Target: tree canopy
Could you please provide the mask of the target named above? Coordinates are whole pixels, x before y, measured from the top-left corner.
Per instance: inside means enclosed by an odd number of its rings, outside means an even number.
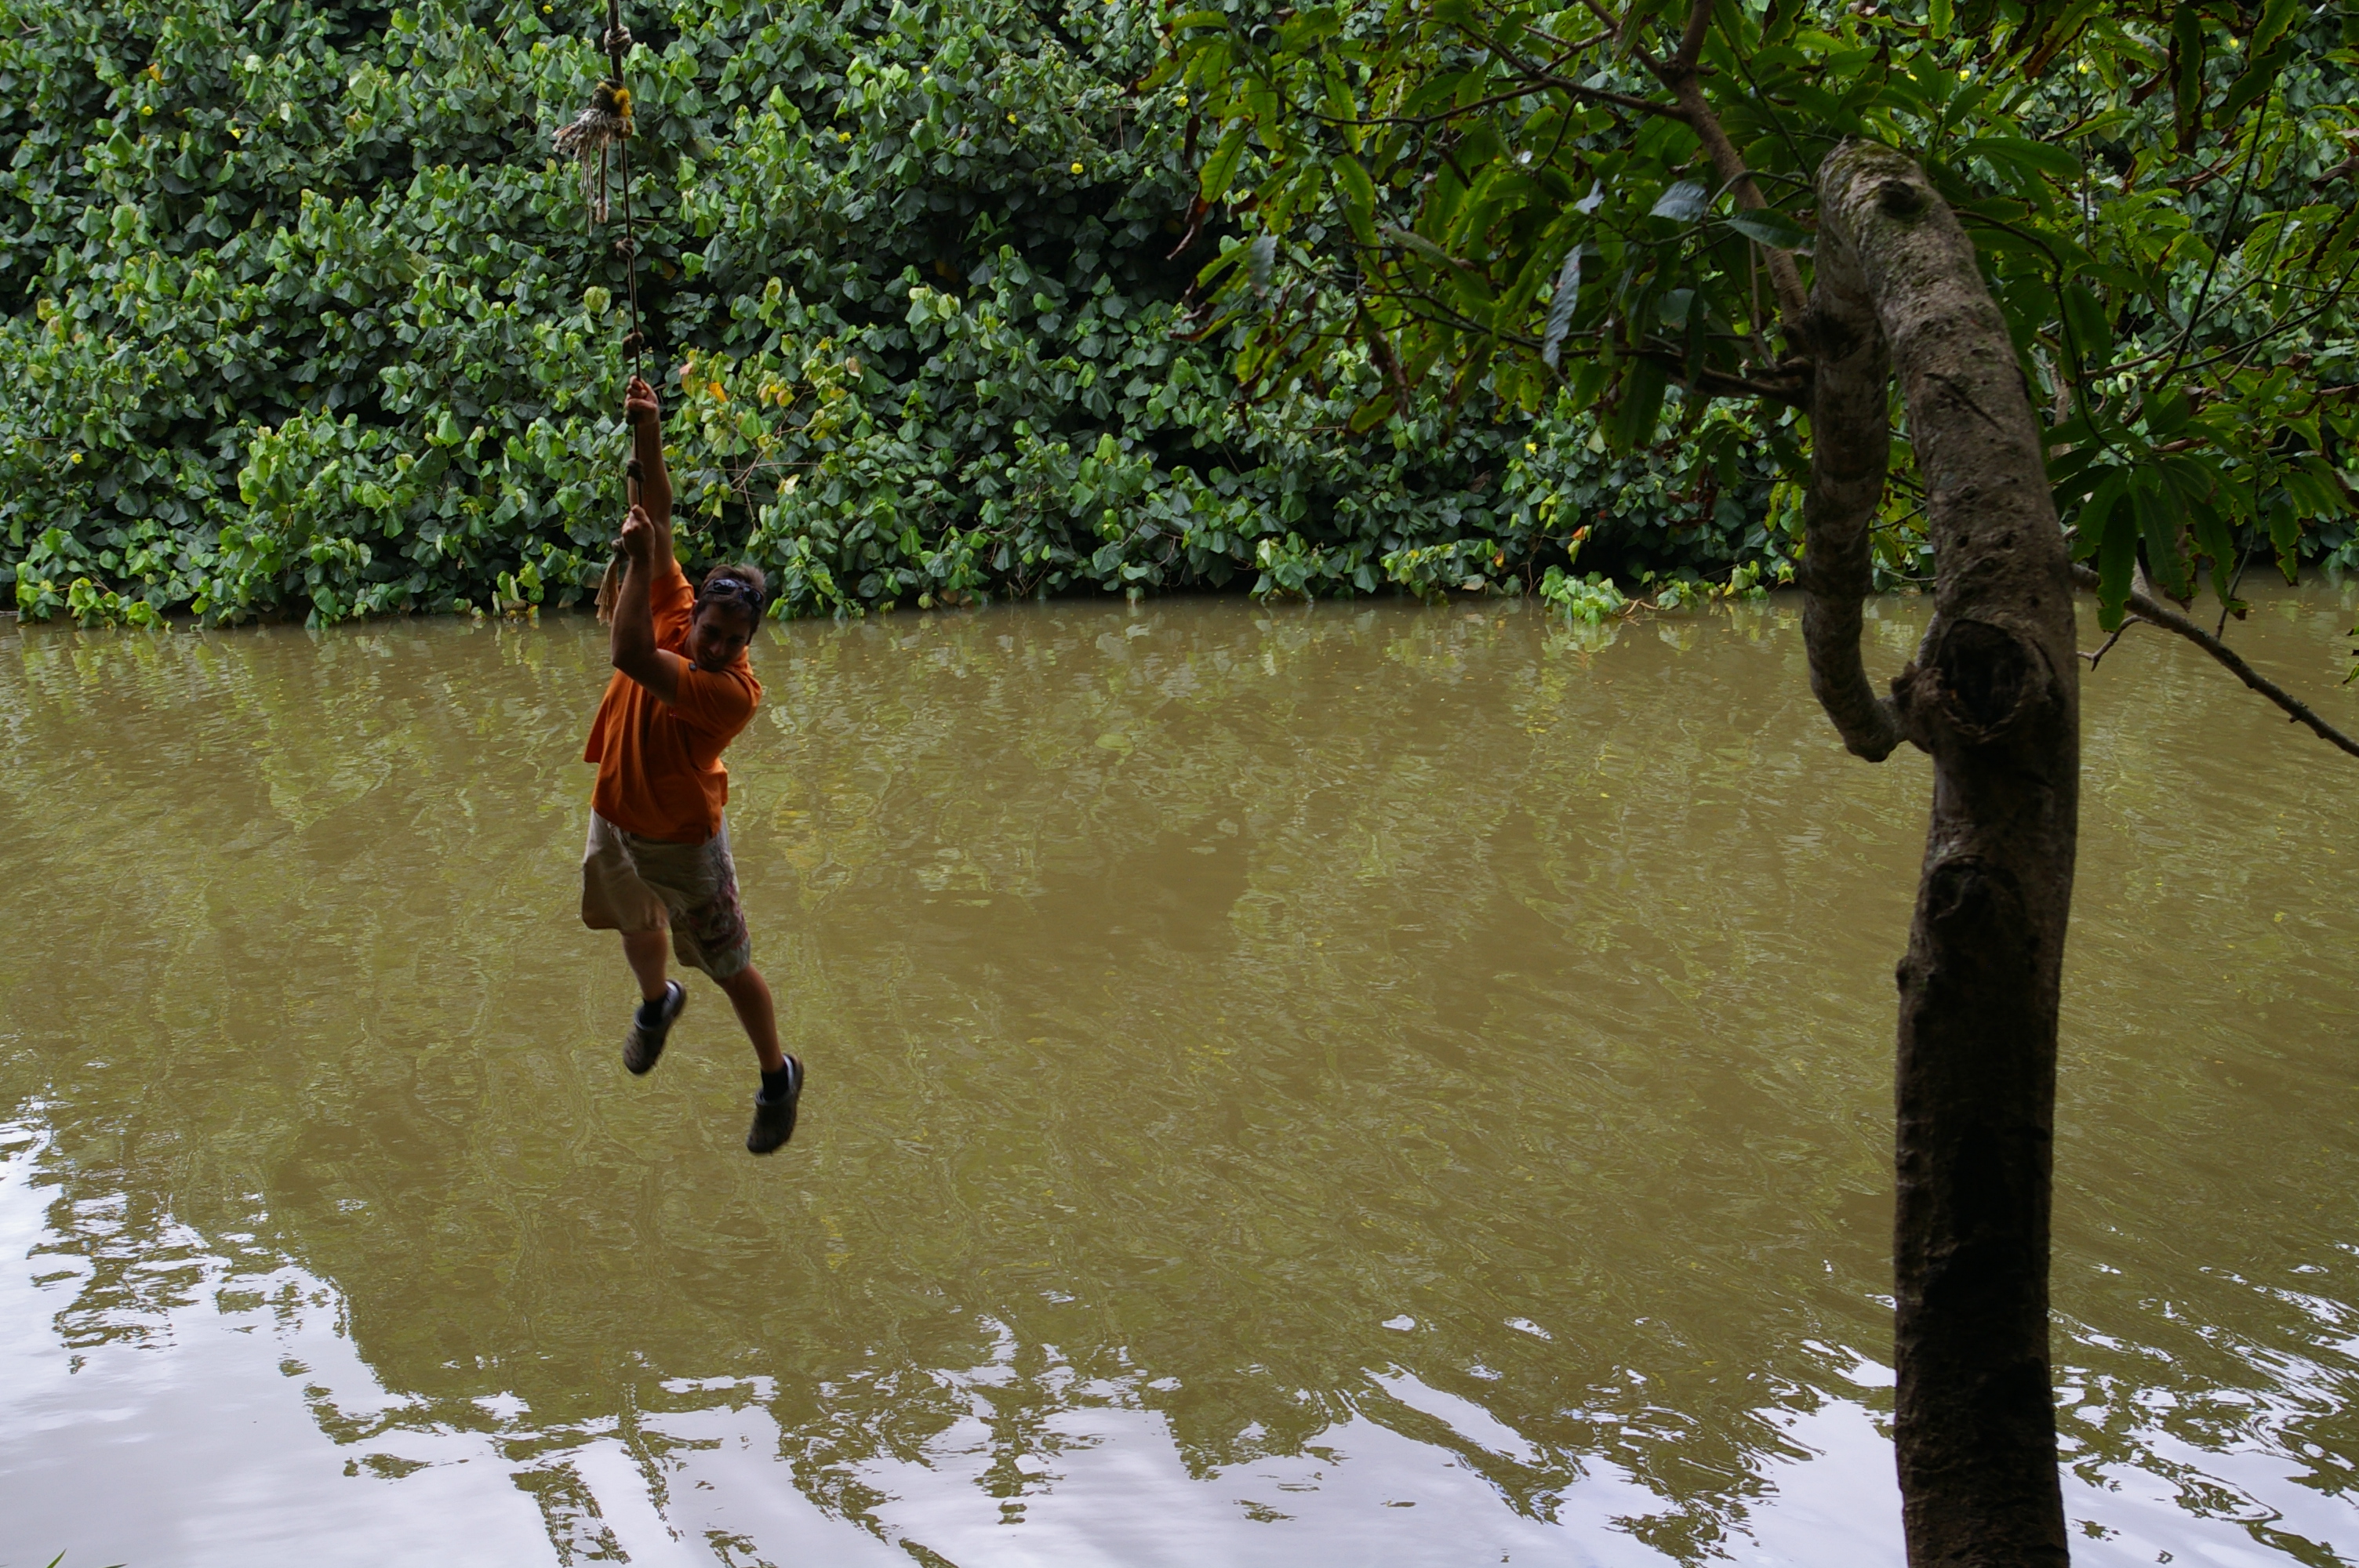
[[[1591,407],[1617,450],[1707,429],[1715,399],[1749,403],[1789,480],[1799,481],[1810,375],[1803,281],[1818,218],[1812,179],[1827,153],[1847,136],[1908,149],[1968,229],[2046,420],[2056,496],[2078,555],[2101,571],[2103,624],[2116,627],[2137,566],[2183,601],[2202,568],[2225,600],[2255,549],[2290,573],[2304,556],[2356,565],[2348,445],[2358,413],[2350,282],[2359,222],[2351,197],[2359,125],[2350,23],[2339,9],[2294,3],[2140,5],[1935,0],[1839,6],[1788,0],[1714,5],[1439,2],[1276,8],[1245,2],[1175,15],[1168,66],[1208,116],[1201,196],[1245,210],[1247,229],[1204,272],[1203,325],[1243,330],[1238,375],[1265,387],[1321,362],[1368,359],[1383,374],[1352,421],[1374,428],[1444,375],[1452,399]],[[1879,554],[1889,569],[1922,571],[1921,500],[1902,462],[1880,518]]]

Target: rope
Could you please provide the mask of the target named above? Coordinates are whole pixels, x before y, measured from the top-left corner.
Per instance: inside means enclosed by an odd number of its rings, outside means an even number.
[[[644,347],[636,282],[636,228],[631,199],[630,167],[627,134],[617,141],[625,233],[617,247],[625,263],[626,288],[632,330],[625,341],[631,352],[634,377],[641,375],[641,356]],[[610,78],[618,93],[625,92],[624,61],[634,39],[622,23],[621,0],[608,0],[608,27],[602,41],[610,59]],[[630,122],[627,111],[625,117],[626,128]]]
[[[622,23],[620,0],[608,0],[608,25],[601,42],[609,59],[611,85],[622,106],[623,134],[614,139],[618,159],[625,232],[614,247],[625,262],[631,329],[623,343],[631,354],[631,373],[634,379],[643,379],[642,357],[646,342],[637,298],[636,223],[632,202],[628,143],[631,122],[628,93],[624,82],[624,60],[634,40]],[[595,600],[597,620],[611,625],[620,591],[624,567],[618,538],[604,571]],[[625,460],[624,471],[625,511],[639,505],[642,473],[635,455]],[[599,148],[601,187],[604,181],[606,147]]]
[[[631,330],[625,341],[632,356],[633,377],[642,377],[641,356],[646,341],[641,327],[636,283],[636,237],[630,190],[630,162],[626,141],[619,147],[622,199],[625,233],[620,244],[625,261],[627,295],[630,311]]]

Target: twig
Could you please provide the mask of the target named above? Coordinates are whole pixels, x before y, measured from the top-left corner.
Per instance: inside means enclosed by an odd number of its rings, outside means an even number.
[[[2139,619],[2187,639],[2204,650],[2249,687],[2288,714],[2290,721],[2302,724],[2325,741],[2354,757],[2359,757],[2359,743],[2323,719],[2306,705],[2254,670],[2239,654],[2191,620],[2135,590],[2126,599],[2127,610]],[[2101,580],[2096,570],[2083,564],[2074,564],[2074,579],[2086,588],[2096,589]]]
[[[2223,217],[2202,282],[2169,365],[2161,377],[2167,382],[2178,368],[2206,310],[2206,304],[2224,251],[2228,234],[2242,209],[2243,200],[2249,189],[2251,175],[2260,151],[2262,134],[2267,124],[2270,100],[2265,96],[2234,196]]]
[[[2093,672],[2104,655],[2120,641],[2132,622],[2126,619],[2094,653],[2082,653],[2078,655],[2087,660],[2090,669]]]
[[[2256,528],[2247,538],[2241,553],[2235,572],[2223,599],[2220,619],[2214,633],[2215,637],[2223,636],[2227,622],[2236,605],[2234,595],[2239,588],[2251,557],[2254,543],[2258,532]]]

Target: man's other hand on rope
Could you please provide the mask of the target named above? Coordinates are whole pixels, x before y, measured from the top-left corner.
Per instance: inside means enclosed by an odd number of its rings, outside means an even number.
[[[664,459],[659,402],[654,387],[635,374],[626,384],[624,416],[633,434],[633,463],[637,470],[639,487],[636,501],[661,529],[667,549],[671,529],[672,492]]]

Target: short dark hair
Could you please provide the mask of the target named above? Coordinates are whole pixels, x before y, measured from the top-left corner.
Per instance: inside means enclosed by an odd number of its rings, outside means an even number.
[[[745,608],[750,622],[749,631],[759,626],[766,602],[766,579],[759,568],[747,564],[726,564],[715,567],[706,573],[697,590],[692,613],[701,612],[708,604],[722,603]]]

